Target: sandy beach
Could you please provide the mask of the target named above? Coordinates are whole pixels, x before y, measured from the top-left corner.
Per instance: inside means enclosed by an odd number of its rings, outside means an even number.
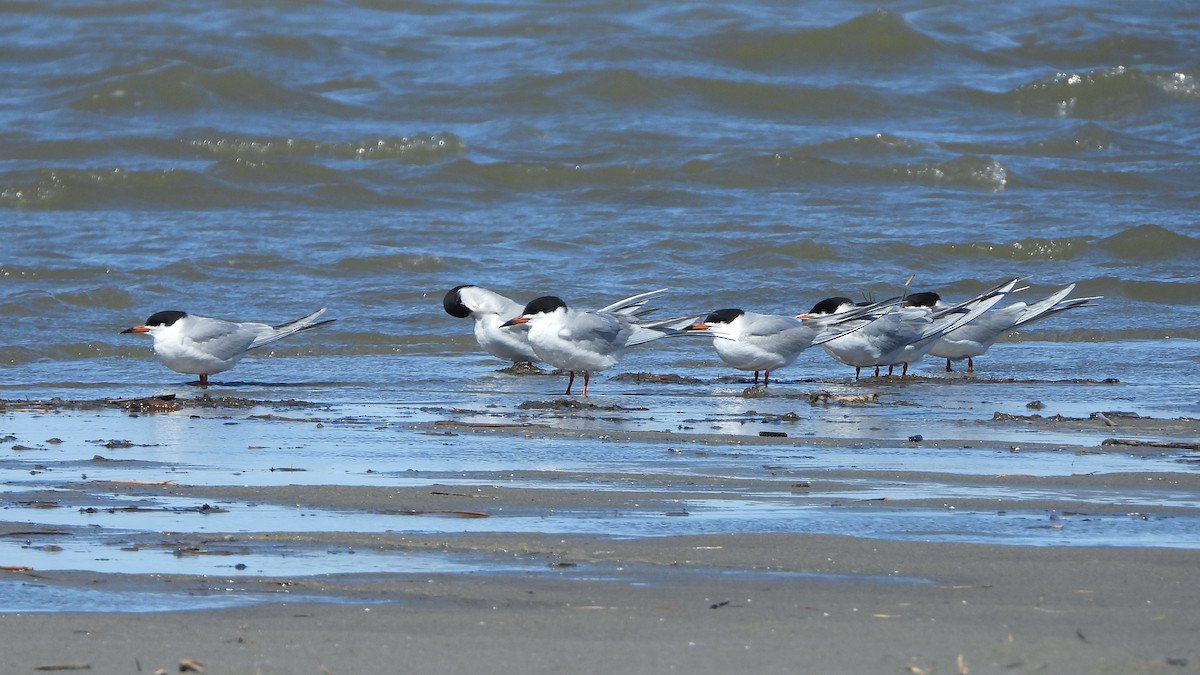
[[[2,660],[5,673],[88,667],[95,672],[176,672],[190,659],[209,672],[254,673],[451,672],[620,672],[1155,673],[1194,672],[1198,660],[1194,595],[1195,553],[1175,550],[1057,549],[873,541],[829,536],[765,535],[691,537],[625,541],[523,536],[437,538],[321,535],[306,538],[305,545],[348,545],[364,549],[452,551],[519,559],[544,569],[535,572],[492,575],[385,575],[245,579],[10,572],[8,582],[57,588],[187,594],[203,598],[228,592],[262,595],[260,603],[231,609],[161,613],[45,613],[0,615],[6,646]]]
[[[786,423],[757,411],[754,424],[783,431],[728,433],[652,430],[630,398],[528,402],[505,412],[440,408],[396,431],[360,409],[208,397],[106,401],[5,402],[7,430],[0,467],[8,486],[1,529],[2,671],[297,673],[406,672],[606,672],[1175,673],[1200,668],[1194,586],[1200,476],[1195,472],[1197,423],[1187,418],[1156,419],[1112,412],[1077,418],[1026,413],[926,423],[922,439],[801,435],[819,416]],[[346,440],[361,457],[373,457],[373,443],[439,443],[463,464],[466,451],[565,443],[576,455],[602,450],[595,464],[551,467],[532,450],[530,464],[509,453],[503,469],[445,471],[390,468],[377,455],[365,469],[303,450],[315,432],[322,452]],[[270,467],[230,466],[223,455],[182,465],[140,437],[139,429],[185,423],[296,451],[272,454]],[[47,421],[88,438],[37,439]],[[988,471],[992,461],[1020,462],[1012,473]],[[849,451],[865,462],[846,466],[838,457]],[[620,460],[622,448],[638,453],[640,464]],[[889,466],[888,452],[899,452],[907,466]],[[812,404],[827,412],[832,400],[819,394]],[[1094,385],[1059,384],[1068,392]]]

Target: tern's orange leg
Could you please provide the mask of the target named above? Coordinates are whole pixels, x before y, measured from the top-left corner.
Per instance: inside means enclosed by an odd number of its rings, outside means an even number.
[[[199,374],[199,386],[203,388],[207,388],[209,383],[207,374]]]
[[[767,387],[769,383],[769,377],[770,371],[765,369],[764,374],[763,387]]]
[[[967,372],[973,372],[974,368],[973,367],[973,359],[969,355],[968,360],[968,367]]]
[[[575,375],[574,371],[569,371],[569,380],[565,395],[571,395],[571,390],[575,379]]]
[[[590,375],[589,371],[584,370],[583,373],[584,380],[583,391],[582,395],[587,398],[587,392],[588,384],[590,379]]]
[[[951,361],[948,357],[946,360],[945,372],[953,372],[953,369],[951,363]]]

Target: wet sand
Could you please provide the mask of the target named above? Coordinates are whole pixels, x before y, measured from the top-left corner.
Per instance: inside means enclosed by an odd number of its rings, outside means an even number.
[[[1194,587],[1197,556],[1191,550],[1065,549],[876,541],[828,536],[782,535],[711,536],[614,541],[536,536],[352,537],[312,535],[312,544],[469,551],[534,560],[546,570],[528,574],[340,576],[296,579],[224,579],[159,576],[141,578],[73,573],[13,573],[29,583],[94,588],[183,591],[198,596],[221,594],[230,586],[262,594],[273,602],[234,609],[146,614],[0,614],[6,645],[0,667],[13,673],[74,664],[99,672],[176,672],[184,659],[196,660],[209,672],[263,673],[442,672],[652,672],[1145,673],[1194,672],[1199,660]],[[340,599],[336,605],[310,601],[327,594]],[[287,602],[287,596],[308,596],[309,601]]]
[[[383,413],[329,406],[214,398],[154,401],[6,402],[9,428],[49,418],[66,440],[18,431],[6,439],[0,461],[8,489],[0,522],[0,551],[32,557],[0,573],[0,596],[19,608],[0,613],[0,673],[87,669],[91,672],[349,673],[354,672],[610,672],[1173,673],[1200,670],[1195,599],[1200,483],[1195,445],[1200,425],[1190,418],[1155,419],[1110,412],[1074,417],[1031,411],[924,424],[924,434],[818,435],[818,416],[862,403],[817,396],[812,420],[766,412],[777,398],[737,405],[749,431],[653,430],[638,399],[598,397],[587,404],[527,401],[510,409],[435,408],[397,430],[378,422]],[[159,456],[173,447],[137,436],[166,423],[240,434],[236,458],[260,452],[245,443],[272,433],[270,466],[183,467]],[[511,451],[499,469],[407,470],[378,459],[346,469],[342,458],[302,450],[341,444],[356,458],[403,445],[418,453],[446,452],[466,466],[480,464],[462,453]],[[581,457],[594,450],[600,457],[554,466],[535,452],[560,453],[559,442]],[[216,573],[173,573],[163,559],[210,566]],[[92,569],[54,569],[53,560],[80,553]],[[131,575],[112,570],[147,560],[163,569]],[[896,536],[871,528],[892,518],[906,523]],[[296,573],[290,564],[314,559],[317,573]]]

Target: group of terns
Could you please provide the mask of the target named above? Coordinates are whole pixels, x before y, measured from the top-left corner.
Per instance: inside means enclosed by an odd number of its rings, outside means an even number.
[[[855,368],[856,381],[864,368],[900,367],[905,376],[909,365],[928,355],[946,359],[946,371],[952,371],[951,361],[967,359],[969,372],[974,369],[974,357],[981,355],[1005,333],[1068,309],[1086,306],[1102,296],[1070,298],[1074,283],[1034,303],[1017,302],[995,308],[1005,297],[1017,291],[1018,277],[962,302],[949,305],[935,292],[913,293],[881,301],[858,303],[842,296],[822,300],[806,313],[794,315],[753,313],[739,308],[721,309],[702,316],[648,321],[646,303],[666,293],[666,288],[640,294],[593,311],[574,309],[557,296],[541,296],[524,305],[491,290],[475,285],[458,286],[445,293],[443,307],[450,316],[473,319],[476,342],[492,356],[516,363],[543,362],[570,374],[566,394],[570,396],[576,372],[583,373],[585,397],[591,373],[613,367],[629,347],[664,338],[686,335],[712,335],[715,350],[723,362],[738,370],[753,372],[756,386],[761,372],[764,387],[768,385],[771,371],[788,366],[806,349],[818,344],[837,361]]]
[[[733,368],[754,373],[754,384],[768,385],[771,372],[792,364],[804,350],[818,344],[839,362],[854,367],[857,380],[863,368],[900,367],[903,377],[911,364],[928,355],[946,359],[946,370],[951,371],[951,361],[966,359],[968,372],[974,369],[974,361],[1005,333],[1065,310],[1088,305],[1101,297],[1069,298],[1074,283],[1034,303],[1016,302],[996,308],[1005,297],[1017,291],[1018,277],[965,301],[948,305],[934,292],[913,293],[881,301],[856,303],[842,296],[822,300],[806,313],[794,315],[762,314],[735,308],[717,310],[704,315],[651,320],[646,304],[668,292],[664,288],[636,295],[595,310],[577,310],[556,296],[542,296],[524,304],[477,285],[460,285],[445,293],[442,306],[450,316],[473,319],[475,339],[488,354],[513,363],[545,363],[569,374],[566,395],[570,395],[577,372],[583,375],[582,394],[586,397],[591,374],[615,366],[628,348],[668,337],[708,334],[720,359]],[[278,326],[254,322],[234,322],[172,310],[153,313],[146,321],[121,332],[150,335],[155,354],[165,366],[179,373],[199,375],[199,384],[207,387],[210,375],[228,370],[250,351],[295,334],[328,325],[335,320],[320,320],[326,309]]]

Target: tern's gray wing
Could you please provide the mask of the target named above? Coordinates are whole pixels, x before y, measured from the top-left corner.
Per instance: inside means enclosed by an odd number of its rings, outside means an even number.
[[[200,350],[222,360],[230,359],[243,352],[259,337],[274,330],[270,325],[258,323],[237,323],[213,318],[190,315],[186,332],[186,339],[192,342]]]
[[[802,321],[792,316],[765,314],[755,314],[746,323],[744,334],[750,336],[762,337],[778,335],[790,330],[807,328]]]
[[[622,328],[622,323],[615,315],[595,312],[570,310],[572,315],[559,331],[559,337],[566,340],[587,345],[599,352],[608,352],[612,345],[618,341]]]

